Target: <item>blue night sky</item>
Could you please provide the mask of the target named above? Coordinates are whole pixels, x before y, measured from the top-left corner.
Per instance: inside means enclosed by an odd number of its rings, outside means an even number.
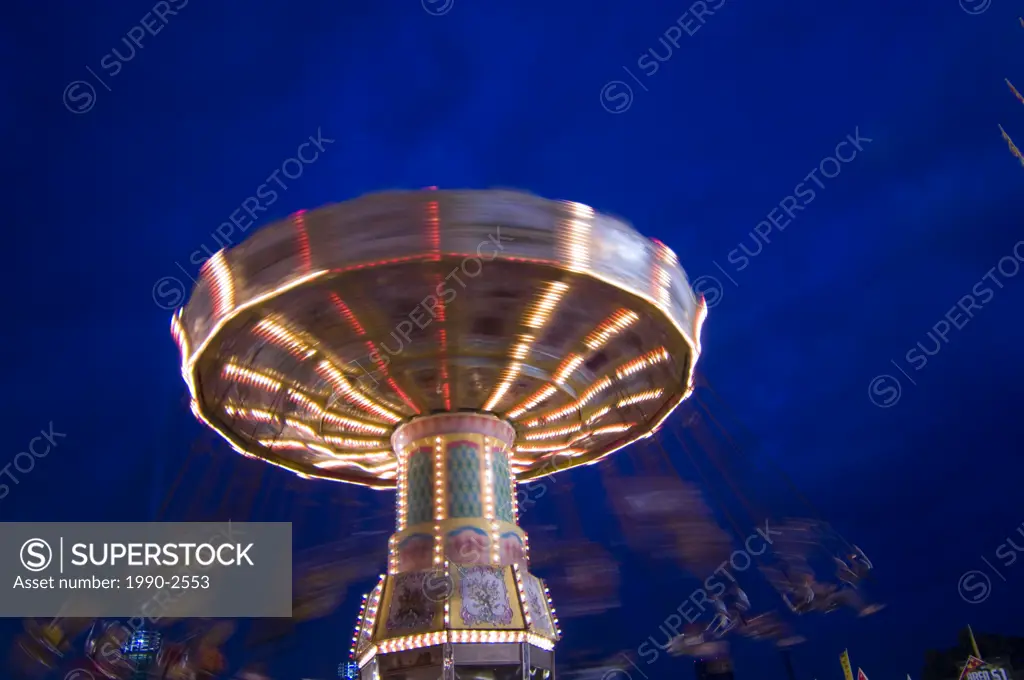
[[[3,126],[9,214],[5,297],[7,458],[50,423],[68,437],[0,500],[3,520],[132,520],[186,518],[194,503],[223,502],[236,518],[295,520],[297,542],[315,543],[352,530],[355,514],[333,501],[357,497],[374,505],[361,513],[387,512],[391,497],[326,483],[297,487],[283,472],[267,472],[254,502],[228,476],[254,480],[263,469],[222,451],[173,493],[170,511],[158,513],[200,430],[182,405],[184,389],[168,327],[176,286],[198,272],[192,253],[219,248],[212,234],[312,134],[333,140],[279,195],[260,225],[294,212],[384,189],[510,187],[581,202],[621,216],[671,247],[711,305],[700,368],[752,442],[746,466],[775,460],[816,508],[876,562],[876,593],[890,607],[867,620],[842,612],[797,625],[811,640],[793,655],[800,680],[841,678],[837,656],[845,646],[871,679],[917,677],[925,648],[953,645],[958,627],[1020,635],[1024,560],[995,575],[985,563],[1024,520],[1018,497],[1021,480],[1024,273],[1021,268],[1024,168],[1009,154],[996,125],[1024,144],[1024,111],[1002,79],[1024,79],[1022,7],[1006,0],[948,0],[920,3],[711,0],[702,25],[684,2],[612,3],[423,1],[410,1],[265,3],[167,0],[180,10],[131,54],[121,40],[154,6],[146,0],[113,3],[57,3],[49,9],[17,1],[7,25]],[[625,553],[623,607],[595,622],[565,621],[565,649],[635,650],[694,588],[666,563]],[[347,650],[358,602],[359,584],[333,616],[306,625],[277,661],[278,677],[329,677]],[[771,646],[745,641],[734,646],[738,677],[782,678],[783,667]],[[991,597],[974,605],[957,595],[960,575],[975,568],[991,575]],[[594,468],[572,474],[578,502],[601,504],[606,490]],[[778,476],[748,474],[748,491],[791,504]],[[688,662],[663,656],[643,670],[651,679],[690,676]],[[524,522],[525,529],[560,512],[551,493]],[[578,530],[605,544],[613,539],[596,525]]]

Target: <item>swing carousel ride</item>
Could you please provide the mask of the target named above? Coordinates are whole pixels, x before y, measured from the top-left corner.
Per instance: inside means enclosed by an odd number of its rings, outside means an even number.
[[[674,253],[661,243],[649,241],[620,221],[583,206],[504,191],[419,191],[378,194],[296,216],[265,228],[244,243],[212,257],[187,306],[173,317],[173,332],[183,354],[182,370],[196,416],[245,456],[256,457],[302,476],[396,490],[396,529],[389,541],[387,570],[365,602],[353,649],[363,680],[402,674],[411,666],[432,668],[446,678],[486,671],[504,677],[552,674],[559,630],[544,584],[529,571],[529,542],[517,520],[516,483],[599,460],[654,432],[690,392],[705,309],[690,289]]]
[[[365,556],[377,534],[387,569],[364,600],[350,651],[361,680],[535,679],[553,678],[559,629],[546,584],[534,572],[546,573],[565,617],[592,617],[619,607],[620,576],[616,549],[585,539],[570,474],[551,475],[587,465],[598,471],[621,527],[622,545],[658,560],[668,559],[701,584],[770,513],[746,496],[728,465],[742,447],[719,421],[717,396],[695,371],[706,310],[669,247],[585,206],[511,191],[422,191],[381,193],[293,216],[210,258],[188,304],[172,317],[192,413],[241,455],[287,470],[300,477],[396,491],[391,536],[374,516],[355,520],[360,533],[296,557],[294,620],[250,632],[250,650],[286,637],[296,622],[324,617],[337,607],[350,583],[366,582],[379,567]],[[824,522],[818,519],[774,523],[776,536],[756,565],[788,606],[779,614],[754,605],[738,581],[710,595],[701,611],[709,620],[665,631],[657,649],[706,659],[727,657],[726,636],[734,633],[786,647],[800,641],[785,619],[847,606],[865,615],[878,609],[861,595],[871,562]],[[235,628],[203,622],[165,622],[180,640],[156,664],[167,678],[215,677],[225,665],[214,652]],[[50,669],[76,636],[127,635],[114,623],[65,620],[27,623],[20,655]],[[519,519],[552,486],[556,522],[536,528],[533,548]],[[133,664],[99,662],[88,641],[85,660],[111,680],[128,678]],[[693,475],[683,475],[662,443],[671,434],[692,465]],[[574,665],[606,666],[606,651],[575,656]],[[335,518],[348,525],[367,508],[350,505]],[[233,480],[232,472],[201,475],[213,486]],[[236,496],[257,497],[260,481]],[[236,677],[264,677],[251,668]]]

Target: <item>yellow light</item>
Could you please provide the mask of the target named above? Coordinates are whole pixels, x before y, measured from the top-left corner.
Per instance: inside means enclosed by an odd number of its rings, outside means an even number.
[[[694,351],[698,357],[702,350],[701,336],[703,324],[706,321],[708,310],[703,294],[698,300],[697,308],[695,313],[693,330],[694,340]],[[692,386],[692,369],[690,375],[690,386]]]
[[[390,461],[394,459],[394,454],[389,448],[388,450],[372,451],[361,451],[341,453],[331,450],[327,450],[327,455],[337,460],[351,460],[368,462],[373,461],[378,462],[382,460]]]
[[[317,438],[318,436],[317,432],[310,426],[294,418],[285,418],[285,425],[295,430],[312,438]]]
[[[511,363],[504,372],[500,382],[495,388],[483,407],[483,411],[492,411],[506,394],[521,370],[521,363],[528,357],[536,337],[527,334],[520,336],[510,352]],[[544,290],[537,301],[529,309],[522,325],[532,329],[539,329],[544,326],[560,300],[569,287],[564,283],[552,281],[547,283]]]
[[[348,449],[380,449],[388,445],[387,440],[369,439],[356,439],[331,435],[325,435],[323,438],[326,442],[338,447]]]
[[[188,335],[181,320],[183,309],[179,309],[171,316],[171,331],[172,337],[178,346],[182,359],[182,367],[190,352]],[[188,376],[184,372],[184,368],[181,368],[188,384]],[[191,396],[194,398],[198,395],[192,394]]]
[[[267,317],[255,325],[254,330],[257,334],[274,342],[299,359],[305,360],[316,354],[316,350],[310,345],[302,340],[294,333],[287,328],[284,322],[272,317]]]
[[[541,389],[518,406],[512,410],[508,412],[507,417],[514,419],[543,402],[557,392],[557,388],[551,385],[547,385]]]
[[[524,322],[525,326],[532,329],[539,329],[545,326],[551,314],[569,287],[566,283],[552,281],[547,283],[546,289],[539,299],[534,305]]]
[[[617,434],[628,430],[635,426],[635,423],[624,423],[605,426],[589,431],[582,436],[574,440],[573,443],[587,437],[604,435],[609,434]]]
[[[321,407],[317,404],[307,399],[305,403],[318,408],[312,410],[318,415],[323,418],[325,422],[333,426],[341,428],[348,428],[356,432],[381,435],[387,434],[388,428],[372,423],[341,415],[328,410]],[[298,396],[297,392],[293,394],[294,391],[289,391],[289,397]]]
[[[239,382],[245,383],[271,391],[277,391],[281,389],[282,385],[280,381],[254,370],[242,367],[232,362],[224,364],[222,371],[224,376],[234,379]]]
[[[483,411],[491,411],[502,398],[511,386],[521,369],[521,363],[513,361],[505,371],[502,380],[484,406]]]
[[[610,412],[611,408],[610,406],[604,406],[597,411],[588,416],[586,420],[586,424],[589,425],[593,423],[602,418]]]
[[[672,250],[659,241],[655,241],[656,256],[652,266],[652,293],[658,305],[666,310],[671,304],[671,288],[672,276],[670,269],[678,269],[678,258]]]
[[[665,347],[660,347],[630,361],[625,364],[616,370],[616,377],[622,379],[638,372],[646,368],[665,361],[670,357]]]
[[[386,427],[337,414],[327,410],[309,396],[294,388],[288,388],[287,393],[288,399],[305,408],[332,425],[370,434],[385,434],[389,431]],[[273,392],[279,391],[283,384],[280,378],[267,372],[261,372],[242,367],[233,362],[227,362],[222,369],[222,374],[233,380]],[[264,422],[269,422],[264,414],[270,413],[256,409],[238,409],[232,405],[236,410],[232,415]]]
[[[584,359],[581,355],[576,354],[572,354],[564,360],[560,367],[556,371],[554,378],[554,382],[559,385],[563,384],[574,371],[583,363]]]
[[[271,438],[257,439],[260,444],[270,449],[295,450],[307,450],[309,447],[309,443],[301,440],[295,440]]]
[[[227,403],[224,408],[226,413],[233,418],[242,420],[266,423],[273,423],[278,420],[273,414],[266,410],[251,408],[253,409],[240,408],[231,403]]]
[[[353,386],[347,377],[340,372],[337,368],[327,361],[322,361],[317,366],[317,373],[330,382],[337,392],[353,403],[393,423],[400,421],[402,418],[361,393],[357,388]]]
[[[552,430],[541,431],[528,434],[524,438],[529,441],[552,439],[560,437],[580,431],[581,426],[579,423]]]
[[[397,462],[392,462],[377,466],[363,465],[354,460],[345,460],[332,459],[320,461],[315,463],[315,467],[321,469],[334,469],[346,467],[355,468],[371,474],[378,474],[385,471],[395,470],[397,467]]]
[[[527,357],[531,346],[535,339],[532,335],[521,335],[516,345],[514,345],[510,355],[513,360],[521,361]]]
[[[594,210],[588,206],[576,203],[566,203],[574,217],[565,220],[559,232],[558,252],[560,257],[567,265],[570,271],[582,272],[589,270],[592,221],[595,216]]]
[[[226,317],[235,309],[235,292],[231,272],[225,257],[225,249],[220,249],[206,263],[203,268],[211,273],[211,292],[215,308],[215,314],[220,317]]]
[[[218,319],[203,340],[183,364],[182,371],[188,381],[193,383],[191,387],[194,388],[194,370],[199,358],[223,327],[233,319],[246,310],[259,305],[295,288],[324,275],[330,271],[325,269],[299,276],[263,294],[254,297],[242,304],[234,306],[230,313]]]
[[[546,445],[518,445],[514,448],[517,453],[545,453],[562,449],[564,446],[560,444],[550,444]],[[520,462],[524,464],[529,464],[533,461],[520,461],[514,458],[514,462]]]
[[[617,408],[622,408],[636,404],[654,400],[660,398],[664,392],[662,389],[653,389],[642,392],[621,399],[616,403]]]
[[[627,309],[623,308],[616,311],[605,320],[589,335],[585,338],[584,343],[591,351],[596,351],[602,347],[613,337],[639,320],[639,314]]]
[[[578,411],[601,392],[610,387],[612,383],[611,379],[606,376],[597,381],[590,387],[582,393],[580,397],[575,401],[541,417],[541,420],[545,423],[549,423],[560,419],[570,414]]]

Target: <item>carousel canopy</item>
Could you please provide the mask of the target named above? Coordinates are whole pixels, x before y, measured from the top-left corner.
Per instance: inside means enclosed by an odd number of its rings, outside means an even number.
[[[599,459],[652,432],[690,392],[705,308],[692,291],[673,251],[642,236],[624,222],[581,205],[506,191],[414,191],[377,194],[297,215],[259,230],[239,246],[216,253],[207,263],[188,304],[174,315],[171,329],[182,351],[182,372],[191,393],[193,412],[239,451],[306,476],[387,488],[394,486],[397,465],[389,439],[397,426],[419,415],[460,411],[492,412],[515,426],[517,441],[511,465],[523,480]]]

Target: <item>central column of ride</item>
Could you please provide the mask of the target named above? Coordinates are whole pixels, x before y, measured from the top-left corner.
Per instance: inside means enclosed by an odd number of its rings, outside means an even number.
[[[390,441],[398,460],[396,499],[396,532],[389,541],[388,572],[365,602],[353,650],[360,666],[362,680],[417,680],[422,673],[424,680],[486,678],[490,680],[540,680],[554,673],[553,645],[558,638],[557,622],[544,584],[528,572],[528,540],[517,522],[515,478],[511,467],[515,430],[508,422],[490,415],[474,413],[449,413],[419,417],[397,428]]]
[[[501,566],[523,563],[527,552],[527,537],[517,524],[516,493],[510,463],[515,432],[510,424],[493,416],[469,413],[434,415],[416,419],[398,428],[392,437],[392,445],[399,459],[397,490],[396,533],[390,541],[389,572],[396,573],[440,567],[445,561],[462,566],[479,565]]]

